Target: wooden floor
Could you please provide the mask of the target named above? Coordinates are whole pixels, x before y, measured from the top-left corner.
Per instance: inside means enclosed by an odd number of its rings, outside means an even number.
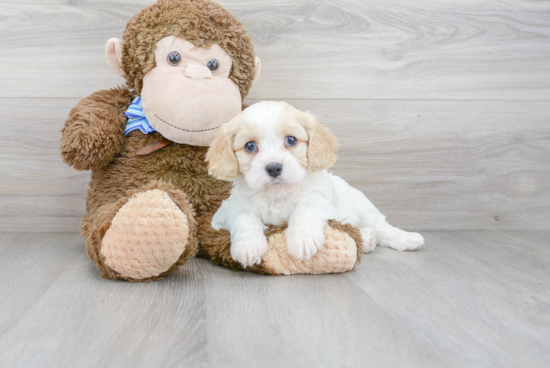
[[[273,277],[228,270],[195,258],[179,272],[163,281],[141,284],[102,280],[85,254],[83,240],[76,233],[0,233],[0,367],[195,367],[452,367],[479,366],[549,367],[550,360],[550,232],[484,231],[432,231],[423,233],[428,245],[421,251],[403,253],[380,247],[366,256],[356,271],[341,275]]]

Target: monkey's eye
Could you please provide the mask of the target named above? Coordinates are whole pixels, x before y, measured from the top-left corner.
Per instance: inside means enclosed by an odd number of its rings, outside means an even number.
[[[287,136],[285,140],[285,144],[288,146],[295,146],[297,144],[297,140],[296,138],[292,136]]]
[[[245,150],[250,153],[256,152],[258,148],[256,143],[251,141],[245,144]]]
[[[216,59],[212,59],[207,63],[207,67],[212,71],[216,71],[218,68],[218,61]]]
[[[176,66],[180,64],[181,62],[181,55],[177,52],[171,52],[168,56],[168,61],[170,65]]]

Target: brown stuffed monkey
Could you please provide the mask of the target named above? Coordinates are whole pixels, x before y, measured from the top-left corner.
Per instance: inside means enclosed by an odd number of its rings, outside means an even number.
[[[209,222],[224,198],[228,198],[231,184],[208,176],[205,153],[219,127],[239,113],[243,107],[242,102],[259,75],[261,62],[254,55],[252,42],[241,22],[221,6],[209,0],[161,0],[137,13],[127,24],[122,40],[110,39],[106,46],[106,55],[110,66],[127,81],[122,87],[99,91],[80,101],[72,110],[62,131],[61,153],[64,161],[78,170],[92,170],[87,200],[87,214],[81,223],[81,232],[85,240],[87,252],[105,278],[141,281],[158,279],[176,269],[190,258],[198,254],[225,266],[241,269],[240,265],[232,260],[229,252],[230,238],[228,232],[213,230]],[[326,245],[311,261],[299,262],[286,253],[283,225],[266,231],[270,247],[261,264],[247,270],[271,274],[344,272],[353,268],[359,260],[362,244],[358,229],[332,221],[325,229]]]

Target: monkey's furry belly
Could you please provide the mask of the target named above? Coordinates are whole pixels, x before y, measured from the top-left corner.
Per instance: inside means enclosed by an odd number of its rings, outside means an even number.
[[[125,139],[122,151],[116,156],[111,163],[100,169],[92,172],[92,178],[89,186],[87,204],[87,211],[89,216],[104,204],[113,203],[127,194],[128,190],[141,188],[153,181],[159,180],[171,184],[176,188],[185,192],[195,209],[197,216],[215,212],[220,205],[222,200],[229,197],[230,183],[218,180],[209,175],[205,155],[208,148],[173,143],[159,150],[144,156],[136,156],[135,153],[144,147],[161,139],[160,134],[154,133],[146,135],[137,130],[129,134]]]

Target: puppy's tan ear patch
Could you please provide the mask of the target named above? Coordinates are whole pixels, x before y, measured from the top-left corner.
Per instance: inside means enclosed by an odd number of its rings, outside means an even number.
[[[308,147],[308,162],[309,168],[313,171],[321,171],[329,168],[337,161],[336,153],[340,147],[335,136],[326,128],[312,115],[308,113],[304,113],[304,119],[306,119],[304,126],[307,132],[309,140]]]
[[[236,123],[234,118],[232,121],[223,125],[216,135],[214,141],[207,152],[206,158],[206,162],[208,162],[208,173],[218,179],[223,180],[232,180],[237,176],[238,170],[238,162],[233,149],[233,145],[236,132]]]

